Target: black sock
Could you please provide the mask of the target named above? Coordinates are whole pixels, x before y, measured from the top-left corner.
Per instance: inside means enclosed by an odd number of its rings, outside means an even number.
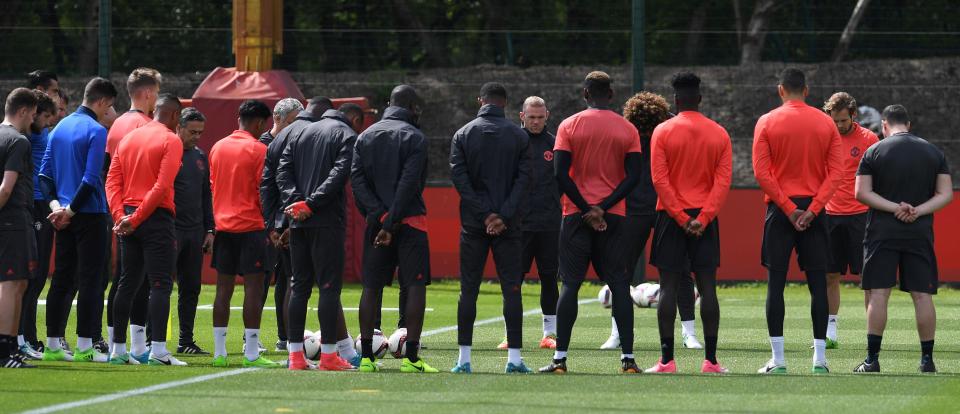
[[[925,360],[932,360],[932,356],[934,345],[934,340],[930,340],[928,341],[921,341],[921,346],[922,358]]]
[[[10,346],[13,342],[10,340],[16,338],[6,335],[0,335],[0,358],[6,358],[14,354],[14,347]]]
[[[666,364],[674,359],[673,353],[674,349],[674,340],[673,336],[668,338],[661,338],[661,354],[662,352],[661,361],[662,364]]]
[[[715,336],[705,336],[705,359],[709,361],[713,364],[717,364],[716,353],[718,338]]]
[[[868,349],[867,362],[872,364],[877,361],[881,347],[882,340],[882,336],[878,335],[868,334],[867,337]]]
[[[361,338],[361,354],[363,358],[368,358],[372,360],[374,359],[372,348],[372,339]]]
[[[405,357],[411,361],[415,363],[415,362],[419,361],[418,353],[419,347],[419,341],[406,341],[405,350]]]

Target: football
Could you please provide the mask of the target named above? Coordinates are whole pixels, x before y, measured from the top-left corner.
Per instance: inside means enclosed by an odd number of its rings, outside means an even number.
[[[643,308],[656,308],[659,301],[660,284],[646,283],[638,286],[635,290],[634,301],[637,306]]]
[[[317,361],[320,357],[321,348],[320,347],[321,340],[319,331],[315,333],[306,330],[304,331],[303,348],[305,358],[312,361]]]
[[[603,307],[608,309],[612,307],[612,295],[610,290],[608,286],[604,285],[601,289],[598,294],[598,298],[599,302]]]
[[[372,347],[374,356],[378,359],[382,358],[389,350],[389,345],[387,340],[380,331],[374,331],[372,339]],[[358,354],[362,354],[361,340],[362,336],[358,335],[355,345],[356,350]]]
[[[389,350],[390,354],[395,358],[399,359],[404,358],[406,346],[406,336],[407,332],[406,328],[399,328],[388,338]]]

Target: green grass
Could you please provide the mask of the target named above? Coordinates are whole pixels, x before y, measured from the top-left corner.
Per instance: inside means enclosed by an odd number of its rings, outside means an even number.
[[[804,285],[787,287],[786,350],[790,375],[772,377],[753,374],[769,357],[764,310],[765,285],[740,285],[721,289],[721,320],[719,360],[734,372],[724,377],[698,375],[703,351],[677,349],[678,376],[617,375],[619,352],[596,350],[609,333],[609,312],[595,303],[581,305],[569,357],[570,374],[563,376],[543,375],[503,376],[506,353],[494,349],[503,337],[502,321],[476,328],[471,377],[445,373],[457,360],[456,330],[424,338],[423,358],[444,372],[432,376],[399,374],[399,360],[385,358],[383,372],[375,374],[259,370],[72,409],[71,412],[344,412],[360,408],[394,412],[523,412],[538,411],[655,412],[956,412],[960,406],[960,340],[960,321],[957,316],[960,292],[944,288],[937,299],[939,317],[936,358],[941,375],[916,375],[919,353],[910,298],[895,291],[881,358],[884,374],[855,376],[849,372],[863,357],[865,346],[865,322],[861,292],[852,286],[844,288],[840,324],[840,350],[827,350],[832,375],[811,376],[809,298]],[[106,364],[40,363],[40,370],[0,370],[0,412],[16,412],[225,371],[210,367],[210,357],[183,357],[190,367],[111,366]],[[430,286],[425,330],[455,325],[458,284],[443,281]],[[651,366],[659,355],[655,310],[636,309],[637,359],[642,366]],[[540,314],[525,317],[525,362],[534,369],[549,362],[551,351],[535,349],[541,334]],[[497,284],[485,284],[478,306],[478,320],[499,316],[501,303]],[[239,368],[242,334],[240,311],[233,311],[228,347],[234,368]],[[212,350],[210,310],[199,310],[197,318],[197,336],[201,346]],[[270,349],[276,334],[273,311],[265,311],[263,329],[264,342]],[[526,285],[524,292],[525,310],[538,309],[538,285]],[[344,289],[343,304],[352,308],[359,300],[359,286],[351,285]],[[396,288],[385,293],[385,306],[396,306]],[[212,303],[213,288],[205,286],[200,305]],[[346,313],[350,331],[356,334],[357,312]],[[599,286],[584,286],[581,298],[594,298]],[[384,312],[384,327],[395,325],[396,312]],[[309,313],[307,329],[318,329],[314,311]],[[270,353],[274,360],[284,359],[282,354]]]

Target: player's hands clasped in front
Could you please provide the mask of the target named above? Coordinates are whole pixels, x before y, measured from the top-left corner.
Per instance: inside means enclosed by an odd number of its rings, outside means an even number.
[[[686,225],[684,229],[687,234],[694,237],[698,237],[702,236],[703,232],[704,232],[705,228],[701,222],[695,218],[692,218]]]
[[[504,232],[507,228],[505,223],[502,218],[498,214],[492,213],[488,215],[484,222],[486,229],[487,234],[491,236],[498,236]]]
[[[61,230],[69,226],[72,216],[67,208],[62,207],[55,210],[49,214],[47,218],[51,223],[53,227],[57,230]]]
[[[582,216],[585,222],[592,227],[595,231],[600,232],[606,231],[607,227],[607,224],[604,218],[605,211],[597,206],[592,206],[589,211]]]
[[[113,231],[119,236],[128,236],[132,234],[134,230],[131,220],[129,215],[121,218],[119,222],[114,226]]]
[[[392,239],[392,234],[384,229],[381,229],[378,233],[374,241],[374,247],[387,247],[391,245]]]

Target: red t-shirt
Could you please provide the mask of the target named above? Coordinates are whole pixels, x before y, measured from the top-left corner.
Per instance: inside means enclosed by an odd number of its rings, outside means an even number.
[[[112,157],[117,152],[115,152],[119,144],[129,133],[138,128],[151,122],[151,118],[142,112],[134,110],[131,110],[118,117],[108,131],[106,147],[106,153]]]
[[[833,196],[826,205],[826,211],[832,215],[853,215],[867,212],[869,208],[858,201],[855,196],[855,181],[858,168],[863,155],[869,147],[878,142],[878,137],[870,130],[854,123],[853,128],[847,134],[841,135],[841,143],[843,159],[843,166],[841,182]]]
[[[702,210],[697,218],[705,227],[716,217],[729,192],[732,176],[732,145],[727,131],[721,126],[698,112],[686,111],[656,126],[651,139],[651,168],[652,180],[658,196],[657,209],[664,210],[683,227],[691,220],[684,210],[698,208]]]
[[[586,109],[564,120],[558,128],[554,150],[571,152],[570,175],[584,199],[589,205],[599,205],[626,178],[624,161],[628,153],[637,153],[641,152],[639,135],[635,127],[628,121],[614,111],[597,109]],[[563,215],[575,214],[580,211],[568,197],[564,196],[562,201]],[[612,214],[625,216],[625,202],[622,200],[607,211]]]
[[[755,177],[764,193],[766,201],[775,203],[787,216],[791,214],[798,208],[790,197],[813,197],[812,201],[807,210],[818,215],[832,196],[840,182],[843,165],[840,135],[833,120],[822,111],[798,100],[790,100],[760,118],[755,126],[753,149],[753,164]]]
[[[118,146],[112,159],[105,186],[111,213],[115,221],[119,221],[124,215],[124,206],[136,207],[136,211],[131,215],[131,224],[136,228],[159,207],[175,214],[174,193],[174,182],[181,166],[183,148],[181,139],[163,124],[156,121],[152,121],[127,135]]]
[[[262,176],[267,148],[248,132],[242,130],[238,130],[214,144],[209,155],[209,165],[215,227],[217,231],[240,233],[265,229],[264,220],[261,210],[259,188]]]

